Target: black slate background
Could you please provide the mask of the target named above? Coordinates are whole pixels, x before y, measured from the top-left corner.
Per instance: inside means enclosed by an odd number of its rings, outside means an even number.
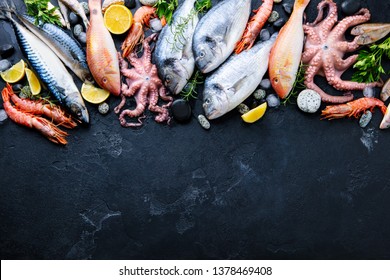
[[[380,131],[378,127],[382,116],[376,109],[373,120],[366,129],[360,129],[357,120],[320,121],[319,113],[311,116],[301,113],[295,105],[270,109],[262,120],[252,125],[247,125],[242,122],[237,112],[232,112],[220,119],[212,122],[212,130],[204,131],[194,118],[188,125],[173,124],[169,126],[156,124],[150,114],[143,129],[135,130],[121,128],[114,112],[102,117],[96,107],[88,104],[92,125],[71,130],[67,147],[55,146],[37,133],[7,120],[0,125],[0,245],[1,259],[390,259],[390,228],[388,214],[390,210],[390,177],[388,160],[390,156],[390,131]],[[389,1],[361,1],[372,11],[372,22],[388,22]],[[15,43],[15,37],[8,23],[0,22],[1,43]],[[307,11],[307,18],[313,21],[318,0],[312,0]],[[201,112],[201,102],[193,103],[196,114]],[[16,63],[22,55],[18,50],[11,60]],[[120,101],[112,96],[109,102],[112,108]],[[361,141],[372,142],[372,150],[367,148]],[[284,15],[279,3],[275,8]],[[259,1],[253,1],[253,7],[257,8]]]

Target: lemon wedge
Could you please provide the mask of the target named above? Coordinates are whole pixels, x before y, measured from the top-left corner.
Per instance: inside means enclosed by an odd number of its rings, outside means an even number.
[[[133,17],[131,12],[126,6],[114,4],[108,7],[104,14],[104,23],[107,29],[113,34],[122,34],[129,30],[130,26],[132,25]]]
[[[8,83],[13,83],[17,82],[23,78],[25,74],[25,62],[22,60],[19,61],[19,62],[14,65],[9,69],[5,71],[0,74],[3,80]]]
[[[267,108],[267,104],[266,102],[249,111],[241,116],[244,122],[249,123],[253,123],[255,122],[264,116],[265,113]]]
[[[84,83],[82,86],[81,90],[81,94],[84,99],[89,102],[93,104],[99,104],[103,102],[109,97],[110,93],[107,91],[103,89],[98,88],[88,83]]]
[[[36,95],[40,93],[41,91],[41,85],[37,77],[34,72],[27,68],[25,68],[25,70],[27,78],[30,88],[32,95]]]

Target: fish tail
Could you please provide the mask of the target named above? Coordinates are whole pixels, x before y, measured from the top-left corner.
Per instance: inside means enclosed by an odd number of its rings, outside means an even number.
[[[4,0],[0,5],[0,19],[3,20],[12,20],[12,13],[14,12],[13,7],[14,9],[13,2],[11,8],[7,0]]]
[[[304,8],[309,4],[310,0],[296,0],[294,4],[294,9],[303,8]]]

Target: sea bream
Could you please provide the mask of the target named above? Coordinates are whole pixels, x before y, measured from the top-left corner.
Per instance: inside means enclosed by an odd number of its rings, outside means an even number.
[[[181,5],[174,13],[172,23],[164,27],[159,37],[153,57],[158,69],[158,73],[164,84],[168,88],[171,93],[176,94],[180,93],[192,75],[195,67],[195,61],[192,49],[192,43],[194,31],[199,19],[194,7],[196,0],[186,0]],[[184,27],[180,32],[178,28],[187,22]]]
[[[222,116],[236,107],[251,95],[260,83],[267,70],[270,52],[277,36],[275,32],[268,41],[256,43],[250,50],[244,51],[239,54],[231,56],[225,63],[206,79],[203,96],[203,108],[208,119],[215,119]]]
[[[72,78],[62,62],[50,48],[29,30],[14,20],[9,12],[5,14],[2,10],[0,18],[8,18],[11,22],[15,32],[19,45],[27,58],[32,67],[39,76],[41,80],[58,101],[64,106],[79,120],[85,123],[89,123],[89,114],[79,91]]]
[[[214,70],[224,62],[230,55],[233,51],[237,43],[241,38],[245,30],[251,11],[251,0],[243,0],[239,1],[235,0],[226,0],[219,3],[215,6],[203,17],[201,19],[196,27],[193,39],[193,49],[196,65],[202,73],[208,73]]]
[[[86,55],[83,49],[77,41],[66,33],[63,29],[53,24],[47,23],[36,25],[34,24],[35,20],[33,17],[26,15],[20,15],[16,14],[22,23],[48,46],[52,49],[67,67],[71,70],[84,82],[92,83],[93,79],[88,67],[87,62]]]

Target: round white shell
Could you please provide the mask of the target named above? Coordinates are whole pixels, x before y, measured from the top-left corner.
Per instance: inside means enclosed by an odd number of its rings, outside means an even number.
[[[153,6],[159,1],[157,0],[140,0],[141,4],[148,6]]]
[[[317,112],[321,105],[321,97],[316,91],[308,89],[301,91],[298,96],[297,103],[299,108],[304,112],[309,113],[313,113]]]

